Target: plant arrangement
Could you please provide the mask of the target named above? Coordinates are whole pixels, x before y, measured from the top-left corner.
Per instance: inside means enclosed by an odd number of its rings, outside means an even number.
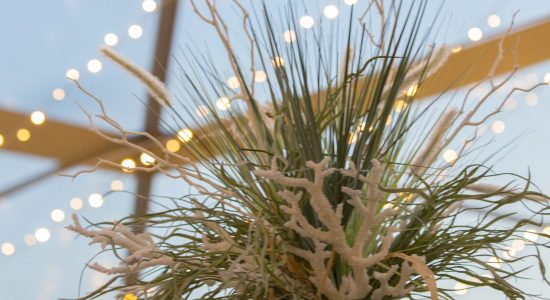
[[[76,215],[70,229],[120,256],[120,265],[110,269],[94,263],[89,267],[113,277],[106,285],[81,299],[89,299],[113,292],[127,299],[247,299],[453,299],[453,289],[439,284],[449,280],[461,282],[465,288],[490,287],[513,299],[533,296],[512,280],[521,276],[523,269],[513,267],[528,260],[537,265],[546,284],[544,261],[540,255],[521,256],[508,246],[513,240],[528,243],[538,250],[549,245],[524,238],[524,233],[549,238],[548,234],[528,231],[548,210],[548,197],[539,192],[528,177],[493,172],[491,159],[474,161],[472,153],[480,152],[477,127],[497,114],[511,95],[529,90],[514,88],[500,93],[515,72],[498,79],[493,75],[502,60],[499,54],[485,80],[491,87],[480,97],[471,94],[481,83],[470,88],[460,100],[448,90],[423,102],[415,98],[417,92],[427,87],[422,84],[448,60],[450,49],[432,44],[436,21],[426,22],[427,1],[371,1],[362,12],[350,7],[350,18],[312,29],[299,29],[296,5],[289,4],[281,14],[262,7],[249,10],[238,0],[231,1],[242,21],[237,38],[213,0],[191,1],[196,14],[212,28],[225,52],[234,77],[227,82],[207,55],[187,50],[177,71],[180,75],[176,98],[156,79],[107,47],[102,52],[145,84],[151,95],[165,107],[164,131],[180,138],[183,151],[173,152],[159,138],[144,132],[127,131],[107,114],[101,101],[79,86],[99,104],[100,114],[88,115],[92,128],[107,139],[152,156],[154,164],[133,169],[137,172],[156,172],[163,176],[180,179],[192,191],[182,198],[151,198],[164,208],[137,219],[132,217],[116,222],[84,227]],[[522,220],[505,209],[526,206],[533,215]],[[114,137],[97,130],[96,121],[105,121],[118,132]],[[445,161],[440,156],[451,144],[459,149]],[[131,228],[140,222],[147,225],[147,233],[134,233]],[[131,141],[135,137],[148,139],[152,148]],[[141,275],[137,281],[125,282],[124,277]],[[265,100],[257,96],[262,88]],[[101,164],[120,164],[101,160]],[[491,182],[509,182],[497,186]]]

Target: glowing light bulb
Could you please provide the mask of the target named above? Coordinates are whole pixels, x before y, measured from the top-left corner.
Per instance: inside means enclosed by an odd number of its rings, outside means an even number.
[[[409,97],[411,97],[415,96],[418,90],[418,85],[414,84],[410,86],[409,86],[405,92],[405,95]]]
[[[272,61],[271,60],[273,66],[277,68],[283,67],[285,64],[284,59],[280,57],[277,56],[273,58]]]
[[[125,294],[123,300],[138,300],[138,298],[135,294],[131,293],[127,293],[129,294]]]
[[[24,241],[27,246],[32,246],[36,245],[37,241],[34,235],[32,234],[28,234],[24,236]]]
[[[480,28],[474,27],[469,29],[468,34],[469,39],[473,41],[478,41],[482,39],[483,35],[483,33]]]
[[[146,153],[142,153],[140,156],[140,160],[142,164],[146,166],[150,166],[154,164],[155,162],[155,158],[150,155]]]
[[[335,19],[339,14],[339,9],[334,5],[329,5],[325,7],[323,11],[324,16],[329,19]]]
[[[189,129],[185,128],[178,131],[177,136],[178,139],[183,142],[189,142],[193,137],[193,132]]]
[[[550,71],[548,74],[547,72],[544,76],[544,83],[548,84],[549,86],[550,84]]]
[[[448,149],[444,151],[443,156],[444,160],[449,163],[455,162],[458,157],[458,155],[456,151],[452,149]]]
[[[495,121],[491,124],[491,128],[494,133],[499,134],[503,133],[505,131],[506,127],[504,122],[499,120],[498,120],[496,121]]]
[[[65,214],[63,210],[59,209],[54,209],[51,213],[50,215],[52,220],[57,223],[62,222],[65,218]]]
[[[526,93],[525,100],[526,104],[530,106],[535,106],[538,102],[538,98],[537,94],[533,93],[528,93],[527,95]]]
[[[78,198],[79,197],[75,197],[70,200],[70,206],[74,211],[82,209],[83,205],[83,203],[82,199]]]
[[[532,229],[530,229],[523,233],[524,238],[528,240],[533,243],[537,241],[539,236],[536,230]]]
[[[259,70],[254,72],[254,81],[257,83],[262,83],[266,81],[267,80],[267,76],[266,72]]]
[[[102,64],[100,60],[96,59],[92,59],[87,63],[87,67],[88,71],[92,73],[96,73],[100,72],[102,68]]]
[[[511,247],[517,252],[524,250],[525,246],[525,242],[522,240],[517,239],[519,240],[514,240]]]
[[[144,0],[142,3],[142,9],[146,12],[150,13],[155,11],[157,7],[157,5],[155,1],[153,0]]]
[[[35,111],[31,114],[30,118],[32,123],[36,125],[41,125],[45,122],[46,118],[45,114],[43,112],[39,111]]]
[[[516,100],[512,98],[507,100],[506,100],[504,104],[504,108],[509,111],[513,111],[517,108],[517,104],[518,104]]]
[[[200,117],[204,117],[208,116],[210,112],[208,107],[204,105],[200,105],[196,110],[196,114]]]
[[[177,141],[179,140],[171,139],[166,142],[166,148],[169,152],[174,153],[179,151],[181,147],[180,143]]]
[[[3,243],[0,248],[1,251],[4,255],[9,256],[13,255],[15,252],[15,247],[12,243],[6,242],[7,243]]]
[[[296,33],[294,31],[290,30],[283,32],[283,38],[286,43],[292,43],[296,41]]]
[[[395,112],[401,113],[399,112],[401,112],[407,107],[407,103],[405,101],[401,100],[400,100],[395,103],[395,108],[394,106]]]
[[[75,81],[79,79],[80,75],[79,71],[75,69],[68,69],[66,73],[66,77],[71,80],[73,80]]]
[[[16,134],[17,139],[22,142],[26,142],[30,140],[31,136],[31,134],[29,130],[24,128],[20,129],[19,129]]]
[[[487,130],[487,125],[483,124],[481,124],[477,126],[476,131],[476,136],[482,136]]]
[[[490,27],[495,28],[499,26],[500,26],[501,22],[501,18],[497,15],[493,14],[494,15],[490,15],[487,19],[487,22]]]
[[[136,164],[134,160],[130,158],[126,158],[121,161],[121,165],[123,169],[124,172],[130,172],[134,169],[136,168]]]
[[[462,50],[462,46],[458,45],[454,47],[451,49],[452,54],[453,53],[458,53]]]
[[[46,228],[42,227],[37,229],[34,234],[37,241],[42,243],[46,242],[50,239],[51,235],[50,231]]]
[[[238,89],[240,87],[240,83],[238,78],[236,76],[232,76],[227,79],[227,84],[230,89]]]
[[[462,295],[466,294],[468,290],[467,291],[468,286],[466,284],[459,282],[454,285],[454,293],[457,295]]]
[[[354,5],[358,3],[358,0],[344,0],[344,2],[345,4],[350,6]]]
[[[132,25],[128,28],[128,35],[133,39],[138,39],[143,35],[143,31],[142,27],[136,24]]]
[[[124,189],[124,183],[120,180],[113,180],[110,185],[112,191],[123,191]]]
[[[219,109],[224,111],[229,109],[231,106],[231,101],[229,98],[225,97],[222,97],[217,100],[216,105],[218,108]]]
[[[52,98],[57,101],[62,101],[65,97],[65,92],[64,90],[60,88],[57,88],[52,91]]]
[[[315,21],[313,18],[313,17],[306,15],[307,16],[303,16],[299,19],[299,23],[301,27],[305,29],[309,29],[313,27],[315,23]]]
[[[97,193],[94,193],[90,195],[88,199],[89,205],[94,208],[98,208],[102,206],[104,202],[103,196],[102,195]]]
[[[106,45],[111,46],[115,46],[118,42],[118,37],[116,34],[112,33],[107,33],[104,37],[104,41]]]
[[[0,145],[1,147],[4,143],[4,139],[3,135],[0,134]]]

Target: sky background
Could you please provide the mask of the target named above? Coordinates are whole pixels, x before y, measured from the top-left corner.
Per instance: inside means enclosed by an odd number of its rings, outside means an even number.
[[[46,117],[86,127],[87,120],[76,104],[90,105],[89,100],[64,77],[70,67],[79,70],[81,84],[104,100],[110,115],[130,129],[142,129],[145,109],[137,98],[145,99],[145,92],[138,82],[116,66],[102,58],[98,50],[106,33],[116,33],[119,39],[115,49],[148,70],[152,62],[158,12],[145,13],[139,0],[48,0],[21,0],[17,1],[2,1],[0,12],[0,109],[28,113],[37,110],[45,111]],[[98,251],[98,247],[89,247],[85,239],[75,237],[63,228],[69,223],[69,217],[59,223],[52,221],[49,214],[55,209],[62,209],[68,217],[72,212],[68,201],[79,196],[86,205],[77,213],[93,221],[116,220],[129,214],[133,208],[134,177],[113,172],[99,171],[73,180],[63,177],[53,176],[27,189],[0,200],[0,244],[7,242],[14,244],[17,251],[11,256],[0,255],[0,299],[38,299],[76,298],[81,285],[81,295],[104,282],[105,276],[91,271],[82,272],[85,265]],[[506,123],[506,129],[501,135],[487,130],[485,138],[492,141],[485,153],[492,153],[509,144],[498,158],[497,169],[526,174],[530,172],[536,184],[545,192],[550,192],[550,159],[548,155],[550,140],[550,88],[538,88],[533,95],[514,97],[517,107],[487,122],[488,128],[497,119]],[[445,20],[437,42],[467,47],[470,43],[467,33],[471,27],[479,27],[484,33],[483,39],[503,33],[517,11],[516,27],[550,18],[550,2],[545,0],[465,0],[461,1],[444,1],[442,12]],[[211,30],[194,15],[188,1],[182,0],[179,8],[173,54],[175,59],[182,59],[182,46],[193,45],[199,50],[210,51],[219,68],[230,74],[229,68]],[[0,191],[31,177],[35,173],[55,168],[56,161],[5,151],[0,148]],[[529,85],[543,80],[544,74],[550,72],[550,60],[522,70],[512,82],[517,85]],[[332,4],[340,7],[342,19],[349,8],[340,0],[303,0],[299,6],[304,15],[306,10],[317,20],[323,18],[321,12],[326,5]],[[179,196],[184,195],[188,188],[179,181],[157,178],[154,187],[156,194]],[[122,180],[125,192],[109,194],[100,208],[93,208],[88,203],[89,194],[109,192],[112,180]],[[24,237],[42,226],[51,232],[51,238],[46,242],[31,246],[25,244]],[[481,297],[506,298],[486,289],[477,289],[457,298],[462,299],[477,299]],[[528,291],[550,294],[539,280],[521,282]],[[89,59],[98,59],[103,62],[101,72],[92,74],[85,68]],[[136,40],[128,36],[128,27],[134,24],[143,27],[143,35]],[[234,13],[228,9],[227,16],[232,29],[238,34],[240,29]],[[499,15],[503,23],[495,29],[487,24],[488,15]],[[66,94],[64,101],[53,101],[52,90],[62,88]],[[269,1],[268,7],[275,13],[288,1]],[[430,1],[429,16],[437,15],[440,1]],[[105,265],[113,265],[117,262],[107,254],[97,259]],[[541,41],[540,51],[550,51],[550,38]],[[169,83],[177,81],[178,70],[171,68]],[[76,172],[84,167],[78,167],[66,173]],[[358,0],[358,5],[364,5],[367,0]],[[529,275],[537,278],[535,270]]]

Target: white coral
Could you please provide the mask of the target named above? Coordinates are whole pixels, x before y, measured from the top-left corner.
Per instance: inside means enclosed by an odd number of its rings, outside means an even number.
[[[107,268],[97,263],[90,265],[90,268],[108,275],[119,274],[127,274],[137,272],[144,269],[157,266],[172,266],[176,263],[171,257],[164,254],[160,250],[149,233],[143,233],[135,234],[126,226],[122,224],[117,224],[111,229],[90,230],[81,226],[79,218],[73,213],[73,225],[68,225],[68,229],[91,239],[90,244],[99,244],[103,248],[114,245],[128,250],[130,255],[123,260],[119,266],[112,268]]]
[[[309,202],[322,226],[313,226],[303,214],[299,203],[303,196],[303,192],[294,193],[286,188],[278,193],[289,204],[282,209],[291,217],[285,225],[304,237],[309,239],[315,244],[312,251],[289,246],[289,252],[302,258],[308,262],[312,269],[312,274],[309,280],[320,293],[331,299],[357,299],[366,297],[372,293],[373,299],[379,299],[386,295],[395,296],[403,296],[409,294],[412,288],[407,286],[412,272],[411,267],[405,262],[401,265],[393,265],[387,273],[375,273],[374,278],[381,282],[381,287],[375,290],[371,285],[372,278],[367,274],[367,270],[386,259],[393,239],[392,235],[398,228],[388,227],[385,234],[381,239],[378,252],[365,257],[365,250],[368,243],[376,242],[373,236],[374,228],[379,226],[388,218],[399,212],[394,209],[386,209],[377,214],[380,201],[384,199],[384,194],[379,187],[379,183],[382,177],[382,166],[377,160],[372,160],[372,168],[368,177],[360,175],[354,168],[343,170],[338,170],[329,167],[330,158],[327,157],[317,164],[309,160],[306,165],[314,171],[313,181],[303,178],[294,178],[288,177],[276,170],[274,164],[271,170],[256,170],[255,175],[269,179],[288,188],[302,188],[308,195]],[[334,208],[324,193],[324,179],[335,171],[339,171],[345,176],[352,176],[363,182],[367,187],[366,199],[362,199],[360,190],[344,187],[341,191],[351,197],[348,201],[350,205],[354,206],[362,221],[357,233],[355,240],[351,245],[348,243],[345,230],[342,226],[343,202]],[[342,256],[351,270],[351,274],[345,275],[342,279],[342,284],[338,286],[328,278],[332,268],[331,256],[337,254]],[[390,285],[389,281],[396,273],[400,269],[400,281],[394,285]]]

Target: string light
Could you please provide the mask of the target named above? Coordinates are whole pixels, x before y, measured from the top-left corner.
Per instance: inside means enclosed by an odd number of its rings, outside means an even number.
[[[180,143],[176,140],[175,139],[171,139],[166,142],[166,148],[169,152],[174,153],[179,151],[181,147]]]
[[[57,101],[62,101],[65,97],[65,92],[64,90],[60,88],[57,88],[52,91],[52,98]]]
[[[150,155],[146,153],[142,153],[140,156],[140,160],[142,164],[146,166],[150,166],[154,164],[155,162],[155,158]]]
[[[294,31],[290,30],[286,31],[283,34],[284,41],[287,43],[292,43],[296,41],[296,33]]]
[[[414,84],[412,85],[410,85],[409,88],[405,91],[405,95],[409,97],[411,97],[415,96],[418,90],[418,85]]]
[[[177,136],[178,139],[183,142],[189,142],[193,137],[193,132],[189,129],[185,128],[178,131]]]
[[[100,60],[96,59],[91,59],[87,64],[87,68],[89,72],[93,73],[97,73],[101,71],[102,68],[102,64]]]
[[[231,106],[231,101],[229,98],[225,97],[222,97],[217,100],[216,105],[218,108],[219,109],[224,111],[229,109]]]
[[[134,169],[136,168],[136,164],[134,160],[130,158],[126,158],[121,161],[121,166],[123,167],[123,171],[126,172],[130,172]]]
[[[65,218],[65,214],[63,210],[59,209],[54,209],[51,213],[50,215],[52,220],[57,223],[62,222]]]
[[[138,298],[135,294],[131,293],[127,293],[129,294],[125,294],[123,300],[138,300]]]
[[[329,5],[325,7],[323,11],[324,16],[329,19],[335,19],[339,14],[339,9],[334,5]]]
[[[42,227],[36,230],[34,235],[35,235],[36,240],[39,242],[44,243],[46,242],[50,239],[51,235],[50,231],[46,228]]]
[[[27,246],[32,246],[36,245],[37,241],[34,235],[32,234],[28,234],[24,236],[24,241]]]
[[[112,191],[123,191],[124,189],[124,183],[122,181],[118,180],[113,180],[110,185]]]
[[[483,37],[483,33],[480,28],[474,27],[469,29],[468,34],[469,39],[473,41],[479,41]]]
[[[0,147],[3,145],[5,140],[4,139],[3,135],[0,134]]]
[[[254,72],[254,81],[257,83],[262,83],[266,81],[267,80],[267,76],[266,72],[259,70]]]
[[[513,98],[506,100],[506,102],[504,104],[504,108],[509,111],[514,111],[517,107],[517,101],[514,99]]]
[[[88,199],[89,205],[94,208],[98,208],[102,206],[104,202],[103,196],[102,195],[97,193],[94,193],[90,195]]]
[[[458,155],[456,151],[452,149],[448,149],[444,151],[443,156],[444,160],[449,163],[451,163],[455,161],[458,157]]]
[[[459,282],[454,285],[454,293],[457,295],[463,295],[467,293],[467,288],[469,287],[465,284],[461,282]]]
[[[277,68],[283,67],[285,63],[283,58],[282,58],[278,56],[277,56],[272,59],[272,65]]]
[[[104,41],[106,45],[111,46],[115,46],[118,42],[118,37],[116,34],[112,33],[107,33],[104,37]]]
[[[143,31],[142,27],[136,24],[132,25],[128,28],[128,35],[133,39],[138,39],[143,35]]]
[[[524,250],[525,246],[525,242],[522,240],[517,239],[519,240],[514,240],[511,247],[517,252]]]
[[[491,126],[492,131],[497,134],[500,134],[504,132],[506,127],[504,122],[499,120],[495,121],[494,121]]]
[[[487,130],[487,125],[483,124],[481,124],[476,127],[476,136],[480,136],[484,134]]]
[[[144,0],[142,3],[142,9],[146,12],[151,13],[155,11],[157,7],[157,5],[155,1],[153,0]]]
[[[352,6],[358,3],[358,0],[344,0],[344,3],[347,5]]]
[[[304,15],[306,16],[302,16],[299,20],[299,23],[301,27],[305,29],[309,29],[313,27],[315,23],[315,21],[312,16]]]
[[[35,111],[31,114],[30,118],[32,123],[36,125],[41,125],[45,122],[46,118],[45,114],[43,112],[39,111]]]
[[[493,14],[494,15],[490,15],[487,19],[487,22],[490,27],[495,28],[499,26],[500,26],[501,22],[501,18],[497,15]]]
[[[18,140],[22,142],[26,142],[30,140],[31,136],[31,134],[29,130],[25,128],[22,128],[18,130],[16,134]]]
[[[82,209],[83,205],[83,203],[82,199],[78,198],[79,197],[75,197],[71,199],[69,204],[72,209],[76,211]]]
[[[5,244],[4,242],[0,248],[1,251],[4,255],[9,256],[13,255],[15,252],[15,247],[12,243],[6,242]]]
[[[452,54],[453,53],[458,53],[462,50],[462,46],[458,45],[454,47],[451,49]]]
[[[528,93],[527,95],[526,93],[525,100],[526,104],[530,106],[535,106],[538,102],[538,96],[534,93]]]
[[[523,233],[524,238],[528,240],[533,243],[537,241],[539,236],[536,230],[532,229],[530,229]]]
[[[66,77],[71,80],[73,80],[75,81],[79,79],[80,75],[79,71],[75,69],[68,69],[66,73]]]
[[[238,78],[236,76],[232,76],[227,79],[227,84],[230,89],[238,89],[240,87],[240,83]]]
[[[207,117],[205,116],[209,115],[209,109],[208,107],[204,105],[200,105],[196,110],[196,114],[200,117]]]
[[[550,84],[550,71],[548,74],[547,72],[544,76],[544,83],[548,84],[549,86]]]
[[[399,113],[403,111],[407,106],[407,103],[405,101],[401,100],[400,100],[398,101],[397,101],[394,108],[395,110],[395,112]]]

